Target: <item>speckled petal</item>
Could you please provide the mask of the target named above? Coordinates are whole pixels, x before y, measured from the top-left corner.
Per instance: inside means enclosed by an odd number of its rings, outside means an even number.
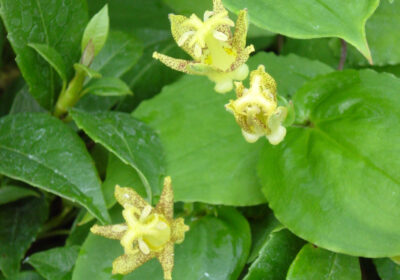
[[[161,265],[164,272],[164,279],[167,280],[172,280],[172,272],[174,265],[174,244],[170,241],[165,247],[163,251],[157,257]]]
[[[153,53],[153,58],[157,59],[158,60],[167,66],[177,71],[183,72],[185,73],[192,74],[188,68],[189,65],[192,64],[191,62],[186,60],[173,58],[166,55],[161,54],[156,52]]]
[[[255,51],[254,47],[253,45],[249,45],[243,50],[238,52],[238,54],[236,60],[232,65],[231,67],[231,71],[232,71],[239,67],[245,63],[246,63],[251,53]]]
[[[115,197],[119,204],[120,204],[125,208],[129,208],[133,206],[139,209],[140,211],[148,205],[149,205],[144,199],[131,188],[123,188],[117,185],[115,188]]]
[[[113,265],[113,269],[112,274],[121,274],[125,275],[131,272],[151,259],[155,256],[154,253],[149,253],[151,254],[145,255],[139,251],[135,254],[129,255],[125,254],[121,256],[114,260]]]
[[[184,219],[182,218],[178,218],[174,220],[172,224],[172,234],[171,241],[173,241],[175,243],[181,243],[184,241],[185,233],[190,229],[189,226],[185,225],[184,223]]]
[[[275,103],[277,100],[277,84],[273,77],[266,72],[265,73],[265,68],[263,65],[259,65],[257,69],[251,72],[250,77],[251,85],[257,75],[261,77],[261,81],[260,83],[264,89],[268,89],[274,96]]]
[[[164,180],[164,185],[160,199],[156,207],[156,211],[159,212],[163,213],[166,218],[169,219],[173,219],[174,205],[174,201],[172,185],[170,176],[166,176]]]
[[[97,235],[99,235],[108,238],[118,240],[122,238],[128,228],[126,224],[118,224],[114,225],[102,226],[95,225],[90,228],[91,232]]]
[[[191,30],[190,26],[182,24],[189,19],[188,18],[184,16],[180,15],[169,14],[169,18],[171,25],[171,32],[176,43],[180,42],[181,37],[187,32]],[[191,40],[186,40],[180,47],[186,52],[193,58],[195,58],[194,51],[194,45],[190,46],[189,41]]]
[[[223,5],[222,0],[213,0],[213,9],[214,13],[221,13],[226,12],[226,10]]]
[[[246,41],[248,25],[247,16],[247,9],[244,9],[239,12],[238,18],[236,22],[234,34],[232,44],[233,47],[238,50],[242,50],[245,49],[246,45]]]

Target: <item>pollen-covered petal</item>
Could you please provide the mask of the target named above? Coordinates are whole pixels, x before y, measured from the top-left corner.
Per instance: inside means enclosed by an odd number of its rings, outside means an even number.
[[[226,12],[226,10],[223,5],[222,0],[213,0],[213,10],[215,14],[220,13]]]
[[[114,225],[102,226],[95,225],[91,227],[90,231],[94,234],[102,236],[111,239],[120,240],[123,236],[128,228],[126,224],[118,224]]]
[[[168,242],[163,250],[157,257],[162,267],[164,274],[164,280],[172,280],[172,272],[174,265],[174,245],[172,242]]]
[[[247,16],[247,9],[245,9],[240,11],[236,22],[235,29],[232,42],[232,46],[238,50],[243,50],[246,46],[246,41],[248,25]]]
[[[156,52],[153,53],[153,58],[157,59],[158,60],[167,66],[174,70],[186,73],[191,74],[189,70],[188,69],[190,62],[186,60],[173,58],[166,55],[161,54]]]
[[[115,197],[119,204],[120,204],[125,208],[129,208],[133,206],[139,209],[140,211],[149,204],[138,194],[131,188],[123,187],[125,188],[123,188],[118,185],[116,185],[115,190]]]
[[[269,92],[273,94],[273,98],[275,102],[276,101],[277,91],[277,86],[276,82],[273,77],[266,72],[265,73],[265,68],[263,65],[259,65],[257,69],[257,70],[252,71],[250,77],[250,81],[251,86],[252,84],[256,79],[256,77],[261,77],[260,85],[261,84],[263,88],[263,89],[267,89]],[[269,98],[271,97],[267,96],[265,97]]]
[[[190,229],[189,226],[185,225],[184,223],[184,219],[182,218],[178,218],[174,220],[172,224],[172,234],[171,241],[175,242],[176,243],[180,243],[184,241],[185,233]]]
[[[194,51],[193,46],[190,46],[189,42],[187,39],[183,38],[184,34],[189,34],[186,32],[192,32],[194,31],[190,25],[186,24],[189,20],[187,17],[179,15],[169,14],[169,18],[171,25],[171,32],[176,43],[186,52],[191,56],[194,57]],[[184,36],[188,36],[190,35],[186,35]]]
[[[238,51],[236,60],[235,61],[232,65],[231,68],[232,71],[236,69],[242,65],[246,63],[251,53],[255,51],[254,46],[252,45],[248,45],[244,50],[240,51]]]
[[[151,253],[147,255],[144,254],[138,250],[136,254],[128,254],[130,255],[125,254],[121,256],[114,260],[112,274],[121,274],[125,275],[131,272],[151,259],[155,256],[153,253]]]
[[[168,176],[164,178],[164,186],[161,195],[160,199],[156,207],[156,211],[163,214],[167,219],[173,219],[174,199],[172,185],[171,178],[172,177]]]

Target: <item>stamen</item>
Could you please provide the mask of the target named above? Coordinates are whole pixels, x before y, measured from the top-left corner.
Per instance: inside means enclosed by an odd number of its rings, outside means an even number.
[[[179,47],[183,46],[186,41],[187,41],[189,37],[195,34],[195,31],[188,31],[184,33],[183,33],[181,37],[179,39],[177,43]]]
[[[205,23],[212,15],[213,17],[214,13],[213,11],[205,11],[203,19]]]
[[[139,248],[142,252],[142,253],[146,255],[150,253],[150,249],[146,243],[144,242],[142,238],[139,238],[138,241]]]
[[[225,34],[219,31],[215,30],[213,33],[214,38],[216,38],[218,40],[222,41],[226,41],[228,40],[228,36]]]
[[[202,53],[202,49],[197,43],[194,48],[194,53],[196,57],[201,57]]]
[[[147,205],[142,211],[140,218],[140,221],[142,221],[149,216],[150,213],[152,209],[153,208],[149,205]]]

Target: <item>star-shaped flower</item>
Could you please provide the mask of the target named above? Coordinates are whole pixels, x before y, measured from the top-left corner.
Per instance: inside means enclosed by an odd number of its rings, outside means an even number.
[[[128,274],[143,264],[155,257],[159,260],[164,272],[164,279],[168,280],[172,278],[172,271],[174,264],[174,243],[180,243],[184,241],[185,232],[190,228],[184,224],[183,218],[173,219],[173,192],[170,177],[166,177],[164,181],[164,187],[159,201],[155,208],[150,205],[131,188],[122,188],[117,185],[115,189],[115,196],[118,202],[122,205],[124,209],[122,213],[126,223],[106,226],[102,226],[94,225],[91,229],[92,233],[108,238],[119,240],[124,249],[125,254],[117,258],[113,263],[113,274]]]
[[[155,52],[152,56],[172,69],[190,74],[199,75],[204,75],[216,83],[215,90],[220,93],[224,93],[230,91],[233,87],[233,80],[241,81],[245,79],[249,72],[246,62],[250,53],[254,51],[253,45],[246,47],[247,24],[247,10],[240,11],[236,24],[228,17],[228,13],[222,4],[221,0],[213,0],[213,11],[206,11],[202,20],[193,13],[189,18],[179,15],[170,15],[171,28],[173,37],[179,46],[193,58],[193,62],[174,58]],[[231,27],[235,26],[234,34],[232,36]]]
[[[225,106],[227,110],[234,114],[235,119],[242,129],[242,133],[247,142],[253,143],[257,141],[260,137],[265,135],[271,144],[276,145],[280,143],[284,138],[286,134],[286,129],[282,124],[287,117],[288,109],[282,106],[278,106],[277,99],[277,86],[275,80],[266,72],[264,66],[260,65],[257,70],[251,72],[250,79],[250,88],[246,89],[241,82],[235,82],[237,98],[236,100],[230,100],[230,103]]]

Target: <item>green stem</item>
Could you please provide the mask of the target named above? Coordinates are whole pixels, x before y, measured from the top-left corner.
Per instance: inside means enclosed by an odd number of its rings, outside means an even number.
[[[54,116],[59,118],[65,116],[70,108],[72,108],[79,100],[81,96],[80,94],[82,90],[85,78],[85,74],[82,70],[77,69],[74,77],[68,85],[67,89],[62,91],[58,99],[55,107]]]

